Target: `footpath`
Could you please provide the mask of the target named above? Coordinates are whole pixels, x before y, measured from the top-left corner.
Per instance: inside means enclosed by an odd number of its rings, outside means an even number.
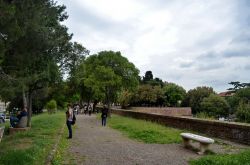
[[[77,123],[74,130],[73,135],[73,139],[70,139],[71,143],[69,151],[72,155],[73,159],[71,163],[79,165],[183,165],[188,164],[188,160],[200,157],[194,152],[186,149],[180,144],[146,144],[132,140],[126,137],[120,132],[116,130],[112,129],[108,127],[102,127],[101,122],[97,119],[96,115],[89,116],[81,115],[77,115]]]

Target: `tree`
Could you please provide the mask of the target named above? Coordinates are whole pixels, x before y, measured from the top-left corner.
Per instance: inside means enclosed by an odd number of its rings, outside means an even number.
[[[167,105],[172,106],[178,106],[178,104],[180,104],[185,97],[186,93],[185,89],[184,88],[173,83],[168,83],[167,85],[163,87],[164,94],[165,96],[165,100],[167,104]]]
[[[200,111],[203,112],[207,113],[210,116],[217,117],[221,116],[225,116],[224,117],[229,115],[229,106],[227,102],[224,98],[219,96],[215,94],[210,94],[209,97],[205,97],[201,103],[200,106],[201,104],[200,109],[201,107]]]
[[[54,78],[60,76],[55,74],[60,73],[54,70],[58,70],[60,66],[57,65],[67,58],[68,51],[71,47],[70,40],[72,36],[67,33],[67,28],[59,23],[67,18],[67,15],[64,11],[66,6],[61,6],[49,0],[39,0],[35,1],[31,0],[1,1],[0,2],[4,7],[4,13],[1,12],[0,16],[1,22],[0,26],[1,42],[1,46],[4,41],[4,50],[2,53],[3,58],[0,70],[2,71],[1,75],[7,75],[9,82],[8,90],[13,91],[17,94],[22,93],[23,99],[23,106],[28,107],[28,126],[31,126],[32,104],[32,100],[34,91],[46,87],[55,80]],[[7,15],[6,19],[2,18]]]
[[[229,88],[228,90],[233,91],[238,91],[236,90],[241,89],[246,87],[250,87],[250,83],[241,83],[238,81],[233,82],[227,83],[234,86],[233,88]]]
[[[152,71],[146,71],[145,76],[143,78],[143,82],[145,83],[151,80],[153,80],[153,76]]]
[[[250,103],[246,103],[242,101],[241,100],[237,108],[236,115],[239,120],[239,121],[246,122],[250,123]]]
[[[86,73],[84,79],[84,83],[86,87],[90,88],[93,92],[95,97],[98,96],[102,101],[110,106],[110,103],[115,101],[117,97],[118,92],[122,90],[129,90],[127,91],[134,90],[138,85],[138,76],[139,72],[137,68],[124,57],[122,56],[120,52],[107,51],[103,51],[91,56],[86,59],[85,66]]]
[[[202,86],[204,87],[197,87],[194,89],[189,90],[182,104],[184,106],[190,106],[192,109],[192,113],[195,114],[201,111],[201,103],[203,100],[203,99],[207,97],[211,94],[215,94],[215,92],[214,92],[212,87],[208,87]]]

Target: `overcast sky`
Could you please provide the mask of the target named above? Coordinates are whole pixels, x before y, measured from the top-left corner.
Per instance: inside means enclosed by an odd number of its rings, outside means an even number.
[[[69,16],[68,20],[63,23],[69,28],[69,32],[74,34],[73,40],[79,42],[93,54],[103,50],[110,50],[119,51],[140,70],[140,75],[144,75],[147,70],[151,70],[154,76],[169,82],[173,82],[184,87],[187,90],[192,89],[198,86],[212,86],[216,92],[221,92],[229,88],[228,82],[233,81],[250,82],[250,0],[58,0],[58,4],[65,4],[67,8],[66,10]]]

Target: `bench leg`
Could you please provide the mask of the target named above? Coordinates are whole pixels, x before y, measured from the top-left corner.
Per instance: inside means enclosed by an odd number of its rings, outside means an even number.
[[[187,138],[184,138],[183,136],[183,143],[185,148],[189,148],[191,146],[191,142],[190,144],[191,140]]]
[[[209,144],[205,143],[200,143],[200,151],[198,153],[199,155],[203,155],[205,152],[206,151],[208,150],[209,146]]]

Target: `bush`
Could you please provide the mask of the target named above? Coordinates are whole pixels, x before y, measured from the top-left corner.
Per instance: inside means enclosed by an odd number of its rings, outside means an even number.
[[[55,113],[57,108],[57,104],[55,100],[50,100],[46,105],[46,107],[48,111],[49,114]]]
[[[239,121],[246,122],[250,123],[250,104],[248,103],[244,103],[242,100],[239,104],[238,109],[237,107],[236,115],[239,120]]]
[[[185,98],[182,103],[182,106],[190,106],[192,109],[192,113],[195,114],[201,111],[201,102],[202,102],[204,98],[209,97],[210,94],[214,94],[213,88],[209,87],[202,86],[204,87],[198,87],[194,89],[189,90]]]
[[[200,112],[196,114],[195,117],[205,119],[214,120],[215,118],[214,117],[209,115],[208,113],[204,112]]]
[[[214,94],[210,94],[209,97],[203,99],[203,101],[201,103],[201,110],[202,112],[206,112],[209,116],[219,117],[220,116],[224,116],[224,117],[228,115],[229,113],[229,108],[230,108],[226,100],[223,98],[219,96]]]

